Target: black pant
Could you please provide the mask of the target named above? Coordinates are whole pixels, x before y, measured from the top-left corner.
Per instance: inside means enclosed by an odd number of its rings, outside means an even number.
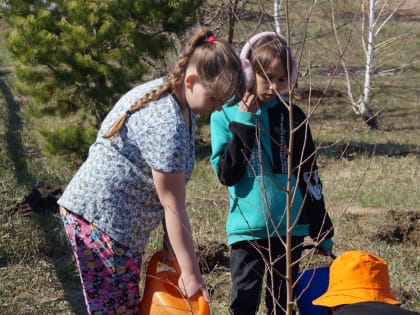
[[[286,283],[285,279],[286,273],[286,261],[285,248],[278,237],[274,238],[258,240],[259,241],[244,241],[233,244],[231,248],[230,265],[232,281],[230,312],[233,315],[255,315],[259,307],[265,270],[267,269],[267,274],[265,286],[265,302],[267,310],[267,314],[274,314],[278,315],[285,314],[285,310],[287,305]],[[292,262],[296,262],[301,257],[302,249],[303,237],[292,237]],[[293,267],[293,281],[297,278],[299,267],[297,262]]]

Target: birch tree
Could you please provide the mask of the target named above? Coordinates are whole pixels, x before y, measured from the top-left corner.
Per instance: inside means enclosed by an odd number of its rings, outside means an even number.
[[[274,11],[273,15],[275,26],[276,32],[280,34],[281,34],[281,26],[280,22],[281,22],[280,18],[281,8],[281,0],[274,0]]]
[[[363,88],[361,94],[357,100],[355,99],[350,79],[350,75],[345,60],[345,52],[340,41],[337,31],[337,26],[335,22],[334,1],[331,0],[332,20],[335,37],[345,75],[348,95],[354,112],[362,117],[371,128],[378,128],[378,121],[377,114],[373,113],[371,108],[372,96],[372,86],[374,78],[375,58],[376,53],[381,49],[387,47],[391,41],[389,39],[384,42],[376,43],[377,36],[386,24],[404,3],[406,0],[402,0],[389,14],[385,15],[386,10],[390,4],[386,1],[369,0],[369,8],[366,10],[364,1],[361,2],[362,20],[362,44],[365,58],[364,73],[364,79]],[[367,23],[364,17],[367,15]],[[377,14],[378,8],[380,13]]]

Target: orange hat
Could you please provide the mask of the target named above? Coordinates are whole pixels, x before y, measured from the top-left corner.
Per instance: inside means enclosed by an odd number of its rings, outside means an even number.
[[[344,253],[337,257],[331,264],[329,274],[329,283],[327,291],[322,295],[313,301],[313,304],[328,307],[335,307],[341,305],[352,304],[361,302],[374,301],[383,302],[391,304],[402,304],[392,295],[391,291],[387,265],[386,261],[369,253],[358,250],[352,250]]]

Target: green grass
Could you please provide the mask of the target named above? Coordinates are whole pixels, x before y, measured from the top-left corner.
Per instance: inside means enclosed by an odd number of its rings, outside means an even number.
[[[380,130],[370,130],[362,120],[353,113],[347,97],[343,76],[335,76],[329,91],[335,92],[324,97],[310,119],[313,136],[320,147],[318,159],[327,207],[336,227],[335,254],[351,249],[362,249],[375,253],[388,261],[393,291],[403,303],[403,307],[413,310],[420,310],[420,244],[406,239],[401,241],[384,238],[387,233],[396,232],[390,228],[408,228],[412,222],[408,221],[420,212],[418,197],[420,193],[420,120],[418,52],[420,42],[417,38],[401,42],[398,46],[378,57],[384,68],[391,68],[409,62],[401,73],[375,78],[372,110],[379,113]],[[0,314],[84,314],[83,299],[76,269],[59,221],[57,213],[45,212],[15,213],[10,210],[22,202],[35,186],[46,185],[64,188],[77,168],[76,164],[59,156],[49,156],[41,149],[44,143],[38,132],[41,123],[26,116],[29,106],[21,97],[14,95],[10,74],[6,71],[0,75],[0,222]],[[226,262],[228,252],[223,246],[226,241],[224,222],[227,215],[228,202],[226,189],[219,184],[209,164],[209,128],[206,119],[201,119],[197,149],[197,164],[188,188],[188,208],[193,229],[193,236],[200,254],[207,260],[200,263],[213,267],[204,275],[212,296],[213,314],[225,314],[229,301],[230,277]],[[307,64],[311,64],[311,74],[300,78],[297,94],[306,91],[310,86],[314,92],[322,90],[328,83],[329,78],[322,73],[336,63],[337,53],[329,24],[327,1],[321,1],[311,20],[309,38],[305,47],[300,72],[304,73]],[[298,43],[303,26],[304,3],[293,4],[294,11],[291,17],[293,43]],[[419,31],[415,20],[404,20],[390,23],[381,36],[385,37],[410,30]],[[353,35],[352,48],[355,54],[348,57],[349,66],[362,67],[359,36]],[[161,230],[153,232],[145,256],[145,261],[161,244]],[[245,29],[251,31],[258,21],[252,19],[239,24],[235,38],[242,38]],[[313,109],[319,97],[313,93],[310,105],[307,99],[297,101],[306,113]],[[354,77],[354,93],[359,94],[363,77]],[[42,126],[59,125],[56,120],[42,118]],[[338,21],[343,24],[350,19],[344,13]],[[347,5],[339,8],[342,13],[351,12]],[[216,251],[224,252],[224,258],[217,258]],[[266,11],[271,10],[271,3],[266,2]],[[256,6],[252,9],[259,13],[260,8]],[[326,261],[318,257],[314,260]]]

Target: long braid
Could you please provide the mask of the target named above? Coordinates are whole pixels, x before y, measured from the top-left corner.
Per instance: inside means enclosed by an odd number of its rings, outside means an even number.
[[[143,107],[148,103],[158,99],[164,94],[168,92],[173,92],[176,87],[181,86],[184,75],[190,58],[197,46],[203,43],[209,37],[215,35],[209,30],[201,27],[196,33],[196,36],[192,38],[186,48],[180,54],[178,60],[168,78],[166,82],[157,88],[146,94],[135,103],[117,120],[116,120],[107,133],[102,136],[107,139],[112,137],[120,132],[127,118],[132,114]]]

